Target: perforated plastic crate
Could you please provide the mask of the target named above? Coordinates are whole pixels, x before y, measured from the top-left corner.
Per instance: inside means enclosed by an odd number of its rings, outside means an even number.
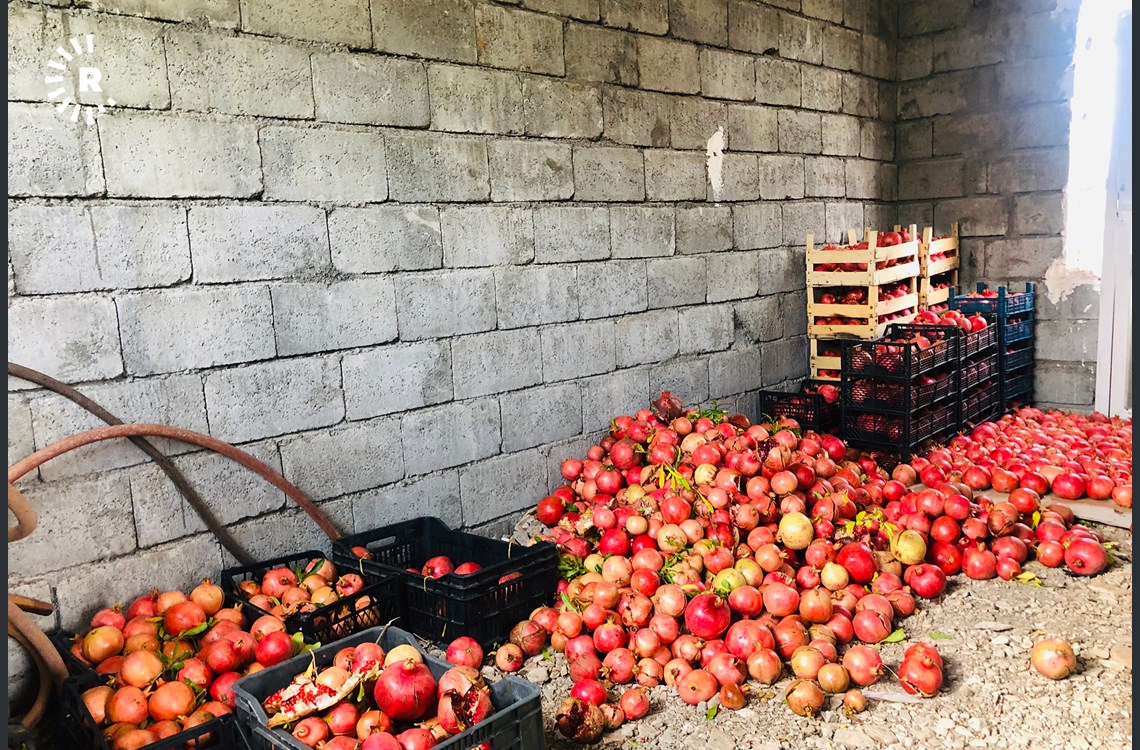
[[[951,307],[968,314],[977,313],[1003,319],[1009,316],[1033,311],[1035,306],[1035,283],[1026,281],[1026,290],[1021,293],[1010,292],[1007,286],[1002,285],[997,288],[997,297],[975,297],[957,293],[957,290],[953,290],[950,299]],[[979,281],[976,288],[979,293],[988,290],[987,285]]]
[[[1003,387],[1001,398],[1007,402],[1011,399],[1030,393],[1033,389],[1033,372],[1030,371],[1025,374],[1011,379],[1003,383]]]
[[[376,574],[395,573],[403,590],[401,627],[418,635],[440,643],[465,635],[475,638],[486,648],[505,639],[512,627],[538,607],[552,602],[558,581],[558,549],[548,541],[525,546],[450,529],[437,518],[422,517],[345,537],[333,544],[334,561],[339,565],[356,564]],[[478,572],[466,575],[451,574],[438,578],[425,577],[419,573],[427,559],[445,554],[457,565],[468,561],[482,566]],[[366,547],[372,559],[358,560],[350,549],[355,546]]]
[[[989,349],[996,346],[998,338],[997,328],[991,325],[976,332],[963,335],[962,348],[961,356],[964,358],[972,357]]]
[[[893,324],[888,327],[884,338],[871,341],[844,341],[841,358],[841,372],[843,376],[864,377],[886,377],[910,380],[919,375],[949,364],[957,365],[960,359],[962,333],[956,326],[908,324]],[[920,333],[932,343],[923,349],[917,342],[901,340]]]
[[[422,647],[410,633],[392,626],[385,632],[383,628],[373,628],[324,646],[309,654],[303,654],[287,661],[239,679],[234,685],[237,721],[243,736],[253,750],[267,750],[279,748],[291,750],[308,750],[307,746],[283,730],[267,728],[268,717],[261,705],[264,700],[290,682],[294,676],[308,668],[314,661],[318,669],[330,665],[339,650],[366,642],[378,642],[387,651],[400,644],[409,644],[419,649],[434,677],[439,678],[451,665],[424,652]],[[459,734],[443,740],[434,746],[435,750],[472,750],[487,742],[493,750],[546,750],[541,710],[541,691],[535,684],[509,676],[489,683],[494,712],[484,721]]]
[[[61,696],[60,733],[66,744],[59,744],[60,748],[91,750],[111,750],[111,745],[82,700],[82,693],[90,688],[105,684],[108,678],[91,673],[67,678],[64,683]],[[236,717],[230,713],[213,719],[200,725],[145,746],[146,750],[183,750],[188,747],[199,748],[216,748],[220,750],[239,750],[248,747],[238,729]]]
[[[804,393],[801,389],[796,391],[760,390],[760,414],[775,417],[785,417],[795,419],[802,428],[820,431],[832,430],[838,427],[840,419],[840,405],[838,401],[828,403],[820,393]]]
[[[385,624],[402,614],[402,590],[396,575],[392,571],[364,570],[356,565],[337,565],[338,574],[353,572],[361,575],[365,585],[360,591],[318,608],[312,612],[292,614],[284,620],[288,633],[302,633],[306,643],[326,643],[342,638],[358,631]],[[239,585],[244,580],[261,580],[265,573],[273,568],[282,566],[303,568],[310,560],[329,557],[316,549],[255,563],[251,565],[228,568],[222,572],[221,585],[229,598],[241,602],[251,622],[268,612],[251,604],[240,592]]]
[[[999,342],[1002,346],[1006,346],[1032,338],[1034,334],[1035,319],[1030,315],[1026,315],[1014,320],[1009,320],[1000,326]]]
[[[842,390],[841,400],[843,404],[857,409],[879,412],[892,412],[911,411],[925,407],[944,399],[957,396],[958,390],[956,373],[948,372],[932,383],[909,383],[904,380],[893,380],[869,378],[845,380]]]
[[[1030,366],[1034,364],[1034,349],[1031,343],[1030,345],[1022,348],[1011,351],[1003,351],[1001,355],[1001,370],[1003,373],[1010,374],[1022,368]]]
[[[1000,401],[1000,389],[996,381],[990,380],[981,384],[963,395],[962,413],[964,426],[976,424],[992,417],[997,412]]]
[[[858,445],[875,447],[886,452],[904,453],[925,440],[957,430],[959,425],[958,404],[956,399],[951,403],[935,406],[916,414],[885,414],[844,409],[843,438]]]
[[[999,370],[997,352],[971,359],[963,362],[961,370],[961,384],[960,389],[964,393],[980,383],[997,375]]]

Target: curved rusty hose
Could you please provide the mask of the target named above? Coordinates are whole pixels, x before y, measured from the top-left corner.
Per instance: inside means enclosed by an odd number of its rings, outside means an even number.
[[[25,538],[33,532],[37,524],[37,514],[20,491],[9,482],[8,487],[8,508],[16,518],[17,525],[8,529],[8,543]]]
[[[71,450],[90,444],[110,439],[134,436],[165,437],[212,450],[236,462],[257,474],[274,486],[281,490],[311,517],[330,539],[337,540],[342,536],[341,532],[304,492],[288,481],[271,467],[242,450],[221,440],[190,430],[163,425],[139,423],[115,425],[94,429],[72,435],[46,446],[13,464],[8,470],[8,482],[13,482],[49,460]]]
[[[32,656],[36,664],[39,676],[37,694],[33,704],[20,721],[25,728],[31,729],[43,718],[51,698],[68,675],[67,669],[60,655],[46,635],[17,604],[13,599],[8,599],[8,634],[17,640]]]
[[[130,436],[131,442],[148,456],[170,479],[182,495],[203,521],[206,526],[238,562],[245,566],[255,561],[241,546],[217,519],[205,501],[168,457],[146,438],[138,436]],[[9,361],[8,374],[45,388],[63,396],[110,425],[123,425],[123,421],[72,387],[36,370]],[[11,492],[8,503],[11,507]]]

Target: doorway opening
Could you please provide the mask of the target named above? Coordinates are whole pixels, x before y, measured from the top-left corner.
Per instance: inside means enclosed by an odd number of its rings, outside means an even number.
[[[1095,408],[1107,414],[1131,414],[1132,242],[1131,138],[1132,122],[1132,29],[1131,0],[1084,0],[1079,11],[1074,62],[1069,180],[1065,195],[1066,207],[1064,265],[1068,271],[1084,272],[1100,279],[1100,299]]]

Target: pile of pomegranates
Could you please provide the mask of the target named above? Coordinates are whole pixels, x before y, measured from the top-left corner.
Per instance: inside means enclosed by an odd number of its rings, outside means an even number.
[[[1108,557],[1095,532],[1078,524],[1065,506],[1042,507],[1040,494],[1026,489],[1000,502],[978,493],[951,464],[948,450],[886,472],[870,456],[852,456],[839,438],[800,430],[792,419],[752,425],[743,415],[685,409],[665,394],[651,408],[613,419],[610,432],[581,459],[567,459],[560,467],[566,483],[539,501],[535,514],[548,528],[544,538],[560,546],[562,576],[555,606],[541,607],[516,626],[494,656],[498,668],[511,673],[547,645],[566,654],[574,687],[556,714],[556,726],[566,736],[586,743],[649,708],[627,686],[671,685],[689,705],[717,699],[724,708],[745,706],[749,680],[770,686],[788,672],[795,678],[785,694],[790,709],[807,717],[819,710],[827,693],[843,694],[849,711],[862,710],[866,700],[856,689],[874,684],[887,669],[873,644],[904,639],[896,625],[915,611],[917,600],[940,597],[949,577],[961,572],[975,579],[1014,578],[1033,553],[1054,566],[1071,557],[1073,570],[1089,576],[1103,569]],[[936,649],[913,646],[896,674],[905,690],[921,696],[936,695],[944,680]]]
[[[365,587],[365,579],[357,572],[339,573],[331,561],[322,557],[310,559],[302,566],[279,565],[265,571],[258,580],[256,576],[240,581],[236,586],[237,595],[258,611],[275,617],[283,621],[295,614],[316,612],[318,608],[330,605],[344,598],[355,595]],[[368,597],[362,597],[353,603],[358,609],[371,605]]]
[[[135,598],[124,611],[120,605],[102,609],[91,618],[89,630],[76,637],[70,653],[107,682],[83,691],[81,698],[96,725],[100,727],[113,750],[132,750],[232,713],[234,705],[233,683],[242,676],[272,665],[299,653],[303,646],[299,636],[289,637],[281,619],[267,614],[248,626],[240,607],[227,607],[222,589],[207,579],[187,594],[177,590],[153,591]]]
[[[982,423],[950,440],[947,446],[911,463],[918,470],[930,463],[937,463],[945,473],[954,472],[972,489],[1011,493],[1020,487],[1041,496],[1051,493],[1061,500],[1075,500],[1085,497],[1098,500],[1110,499],[1120,507],[1131,508],[1132,454],[1132,420],[1098,414],[1087,415],[1025,407],[994,421]]]

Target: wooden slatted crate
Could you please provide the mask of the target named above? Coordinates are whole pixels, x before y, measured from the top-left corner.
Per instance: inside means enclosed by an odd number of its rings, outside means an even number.
[[[815,302],[809,298],[808,306],[809,324],[809,335],[821,338],[854,338],[865,339],[881,337],[890,323],[908,323],[917,315],[918,295],[918,278],[912,277],[905,280],[910,289],[908,294],[888,300],[878,300],[880,285],[869,286],[867,303],[858,305],[848,304],[826,304]],[[866,319],[867,323],[837,325],[815,323],[816,317],[841,316]],[[887,320],[882,319],[888,314],[909,311],[907,315]]]
[[[807,235],[806,258],[808,332],[810,337],[819,339],[836,338],[850,338],[867,339],[880,337],[889,323],[909,322],[918,312],[919,297],[918,280],[920,269],[918,256],[919,244],[916,227],[911,225],[911,241],[885,247],[877,245],[878,233],[868,228],[863,231],[867,249],[841,249],[830,246],[816,248],[813,235]],[[828,303],[819,301],[826,289],[837,287],[866,289],[865,301],[858,304]],[[898,283],[908,284],[909,293],[892,299],[880,299],[880,289]],[[844,325],[816,323],[817,318],[837,317],[864,319],[864,323]],[[849,230],[849,245],[857,243],[855,230]],[[883,316],[901,312],[909,313],[886,321]],[[812,370],[829,369],[816,364]],[[878,267],[891,262],[895,264],[888,267]]]
[[[840,340],[810,338],[810,363],[813,368],[839,371],[841,364],[841,352],[842,346]]]
[[[841,380],[837,367],[830,375],[822,371],[831,371],[831,368],[820,368],[813,365],[809,367],[809,376],[811,380],[824,382],[839,383]]]
[[[924,228],[920,245],[919,257],[921,270],[919,285],[919,301],[924,308],[948,303],[951,288],[958,287],[960,262],[960,246],[958,230],[958,224],[954,222],[949,236],[937,239],[933,239],[933,229],[929,227]],[[941,277],[948,286],[938,289],[934,288],[935,277]],[[931,256],[945,253],[945,257],[932,261]]]
[[[864,237],[869,246],[865,250],[815,248],[813,235],[807,235],[806,263],[807,283],[809,287],[834,286],[877,286],[919,276],[921,270],[918,256],[919,244],[917,237],[908,242],[886,247],[876,246],[878,234],[875,230],[865,229]],[[817,269],[817,266],[860,265],[863,269],[849,271]],[[856,244],[855,230],[849,230],[849,244]],[[879,269],[878,264],[896,260],[896,265]],[[912,237],[918,228],[911,225]]]
[[[809,374],[811,379],[837,383],[841,380],[839,376],[841,365],[841,344],[839,340],[810,338],[810,349]],[[833,374],[824,374],[829,372]]]

